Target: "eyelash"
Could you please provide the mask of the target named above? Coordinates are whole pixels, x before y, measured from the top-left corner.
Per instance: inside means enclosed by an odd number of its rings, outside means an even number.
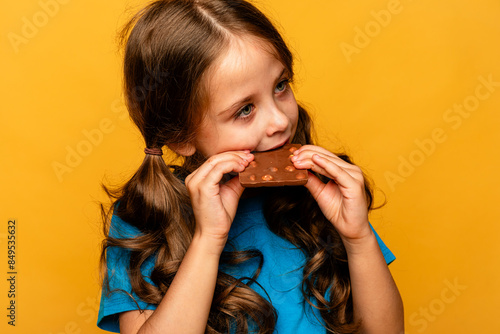
[[[238,119],[247,120],[251,117],[253,113],[251,113],[247,115],[243,115],[243,110],[249,106],[252,106],[252,111],[251,109],[252,112],[254,107],[252,104],[248,104],[239,109],[235,115],[235,119]],[[281,81],[280,81],[276,87],[282,84],[284,84],[285,85],[283,89],[277,93],[280,94],[284,93],[287,89],[289,84],[291,83],[291,79],[285,79]]]

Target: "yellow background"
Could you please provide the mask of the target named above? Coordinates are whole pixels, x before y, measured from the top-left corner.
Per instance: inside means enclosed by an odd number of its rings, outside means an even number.
[[[404,300],[407,333],[499,333],[500,287],[499,208],[500,133],[500,1],[488,0],[412,0],[333,1],[273,0],[257,4],[276,21],[297,57],[295,95],[313,111],[321,144],[333,149],[344,147],[377,184],[377,204],[386,197],[388,204],[372,214],[371,221],[398,259],[390,266]],[[10,1],[0,12],[1,173],[0,182],[1,333],[99,333],[96,324],[99,293],[97,265],[101,240],[98,201],[105,199],[99,185],[101,181],[120,183],[136,169],[143,157],[143,143],[124,110],[121,92],[121,62],[114,39],[118,27],[127,19],[126,7],[138,8],[139,1],[61,0],[56,8],[52,0]],[[17,327],[7,326],[7,220],[17,220]],[[468,109],[461,117],[455,110],[465,104]],[[67,158],[74,150],[84,156]]]

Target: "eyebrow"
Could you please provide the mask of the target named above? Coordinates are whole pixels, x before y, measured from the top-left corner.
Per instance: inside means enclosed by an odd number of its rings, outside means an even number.
[[[228,112],[237,106],[243,104],[247,103],[251,101],[252,95],[250,95],[236,102],[227,108],[217,113],[217,116],[220,116]],[[284,73],[288,72],[286,68],[283,68],[282,72],[280,74],[277,78],[278,81],[281,77],[282,77]]]

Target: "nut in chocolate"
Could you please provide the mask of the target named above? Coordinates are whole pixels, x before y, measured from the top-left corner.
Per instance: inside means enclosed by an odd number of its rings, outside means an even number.
[[[297,170],[293,165],[290,159],[293,155],[293,152],[301,146],[300,144],[287,144],[280,148],[272,151],[254,153],[254,159],[244,171],[239,174],[239,180],[242,186],[247,187],[263,187],[284,186],[303,185],[307,183],[308,175],[307,170]]]

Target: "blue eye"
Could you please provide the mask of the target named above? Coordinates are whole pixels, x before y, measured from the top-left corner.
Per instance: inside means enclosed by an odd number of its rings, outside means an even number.
[[[286,79],[278,83],[278,85],[276,87],[275,92],[278,93],[283,92],[286,88],[289,81],[290,80]]]
[[[236,118],[246,118],[250,116],[252,114],[254,107],[252,104],[247,104],[249,105],[246,105],[242,108],[236,113]]]

